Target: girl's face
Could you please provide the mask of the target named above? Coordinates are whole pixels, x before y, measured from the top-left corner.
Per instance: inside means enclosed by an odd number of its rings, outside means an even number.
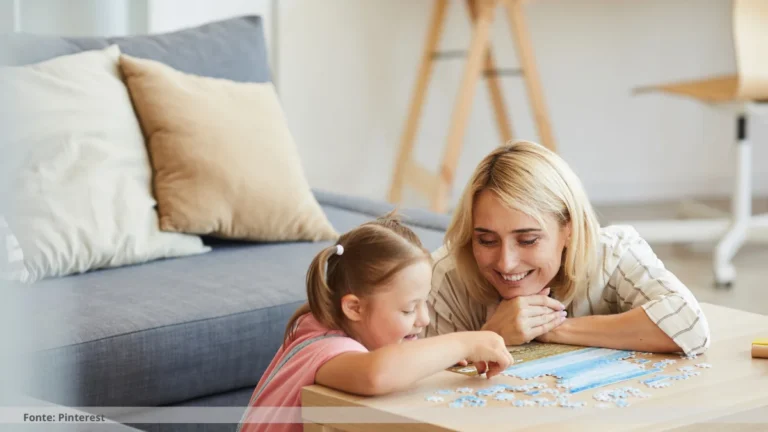
[[[418,335],[429,323],[429,319],[426,302],[431,286],[432,267],[427,261],[420,261],[405,268],[393,276],[386,286],[382,286],[377,294],[372,295],[360,300],[360,319],[352,322],[353,330],[357,339],[370,351],[387,345],[416,340]]]
[[[570,236],[570,224],[561,226],[553,215],[547,215],[544,219],[547,226],[541,227],[537,221],[521,212],[507,208],[494,192],[485,189],[476,198],[473,208],[473,216],[474,230],[472,244],[473,254],[480,272],[496,289],[501,297],[505,299],[536,294],[548,286],[560,269],[562,256],[567,240]]]

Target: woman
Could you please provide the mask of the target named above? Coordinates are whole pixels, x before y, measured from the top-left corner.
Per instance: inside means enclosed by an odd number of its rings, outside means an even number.
[[[469,181],[446,234],[446,245],[434,252],[433,280],[429,300],[431,322],[425,332],[426,337],[457,331],[489,329],[500,334],[508,345],[520,345],[535,339],[544,342],[654,352],[682,352],[692,355],[704,352],[710,344],[708,323],[697,301],[687,287],[668,270],[634,229],[628,226],[610,226],[601,228],[579,179],[559,156],[539,145],[526,141],[500,147],[483,159]]]

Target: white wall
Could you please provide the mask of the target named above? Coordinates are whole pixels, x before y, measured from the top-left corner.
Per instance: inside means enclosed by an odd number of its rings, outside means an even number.
[[[733,72],[734,68],[730,35],[729,0],[541,0],[527,5],[531,35],[559,150],[582,178],[595,202],[638,201],[705,195],[729,194],[734,160],[733,122],[729,116],[687,100],[659,95],[632,96],[634,86]],[[282,0],[281,5],[280,79],[283,101],[314,186],[378,198],[385,197],[415,78],[431,2],[407,0]],[[461,75],[461,60],[438,63],[418,140],[418,160],[436,169],[444,146],[449,118]],[[454,191],[458,194],[478,161],[498,143],[485,85],[479,86]],[[518,137],[537,141],[521,79],[504,77],[504,89]],[[470,32],[462,2],[453,3],[442,47],[455,49],[467,46]],[[768,129],[762,124],[753,133],[758,142],[755,149],[756,186],[762,194],[768,194]],[[499,64],[509,67],[517,64],[505,16],[499,16],[493,34]]]
[[[729,194],[735,157],[733,118],[692,101],[663,95],[631,95],[635,86],[734,72],[730,31],[730,0],[538,0],[526,6],[529,26],[557,144],[596,202],[639,201]],[[432,2],[425,0],[279,0],[277,79],[283,104],[313,187],[376,198],[385,197],[415,78]],[[169,31],[245,13],[264,14],[268,36],[272,31],[270,0],[110,0],[110,12],[103,12],[104,0],[21,0],[25,6],[24,29],[50,33],[114,34]],[[428,167],[436,168],[444,145],[451,111],[462,70],[462,60],[450,60],[437,64],[418,139],[417,158]],[[499,142],[485,86],[479,84],[455,187],[457,195],[478,161]],[[524,85],[518,77],[503,78],[505,94],[518,138],[538,140],[529,114]],[[462,1],[453,0],[442,44],[446,50],[467,47],[470,29]],[[768,192],[768,125],[754,125],[755,188],[764,196]],[[510,68],[517,64],[506,18],[499,9],[492,37],[499,65]],[[39,11],[27,16],[27,8]],[[101,16],[123,16],[105,20]]]
[[[146,0],[19,0],[21,15],[20,23],[22,31],[40,34],[55,34],[73,36],[116,36],[139,33],[146,31]],[[12,0],[3,0],[10,3]]]

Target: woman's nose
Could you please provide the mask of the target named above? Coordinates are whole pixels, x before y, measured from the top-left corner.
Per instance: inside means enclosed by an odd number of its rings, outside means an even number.
[[[497,270],[506,273],[510,273],[518,266],[519,262],[519,256],[517,252],[512,248],[506,247],[500,248],[499,256],[497,262]]]

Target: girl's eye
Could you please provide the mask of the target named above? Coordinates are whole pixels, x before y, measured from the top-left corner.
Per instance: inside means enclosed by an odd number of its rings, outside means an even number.
[[[415,312],[415,308],[414,310],[407,311],[403,311],[403,314],[406,315],[410,315],[414,313]]]
[[[478,239],[478,242],[480,245],[487,246],[493,245],[495,242],[495,240],[487,240],[480,238],[482,239]]]
[[[530,240],[520,241],[520,244],[527,246],[530,246],[535,244],[539,239],[539,237],[537,237]]]

